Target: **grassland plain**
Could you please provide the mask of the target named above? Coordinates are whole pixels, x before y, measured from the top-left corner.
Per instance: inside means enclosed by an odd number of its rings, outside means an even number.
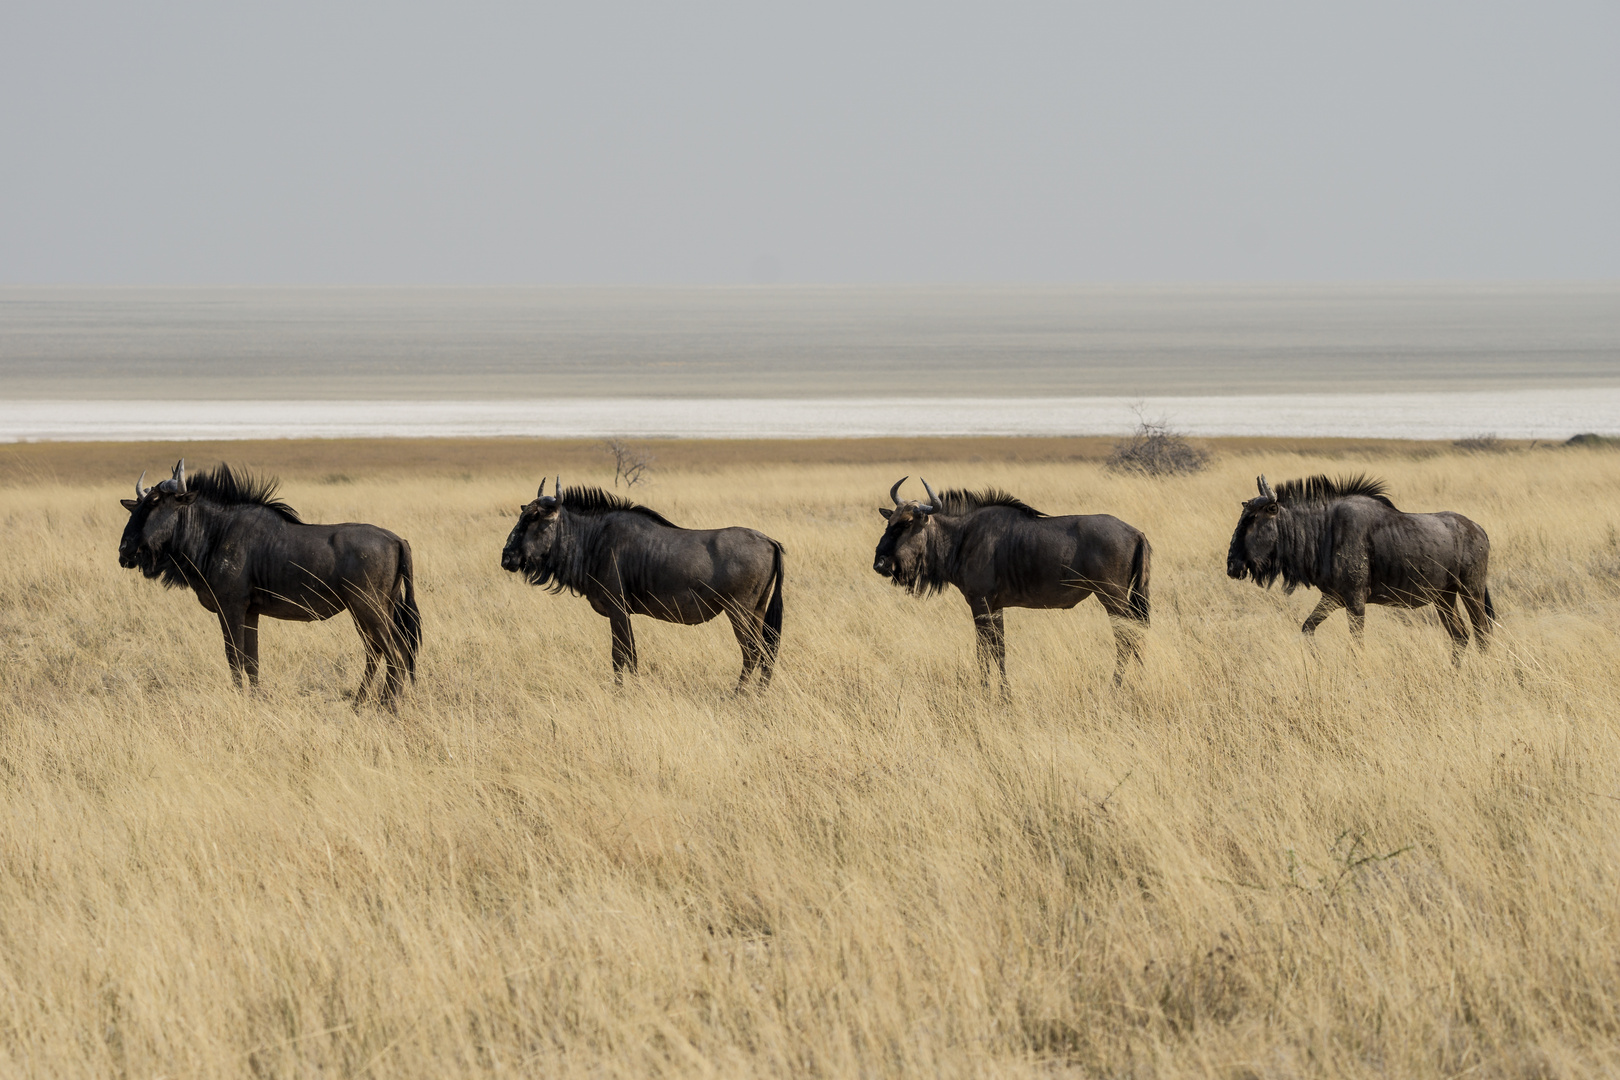
[[[128,448],[116,481],[73,461],[76,448],[16,448],[0,512],[0,1074],[102,1077],[564,1075],[1583,1076],[1620,1071],[1620,456],[1601,450],[1383,454],[1371,461],[1404,509],[1463,511],[1492,534],[1497,647],[1454,670],[1434,617],[1373,609],[1360,651],[1338,615],[1307,646],[1296,630],[1315,597],[1228,581],[1222,563],[1237,508],[1261,470],[1274,479],[1364,464],[1358,453],[1226,448],[1208,473],[1157,482],[1109,475],[1095,461],[1029,460],[1016,452],[921,456],[901,466],[790,459],[805,449],[667,464],[638,495],[685,525],[753,524],[785,542],[789,558],[785,642],[777,681],[765,696],[729,696],[739,658],[728,628],[637,623],[645,674],[612,688],[606,624],[579,599],[545,595],[498,568],[501,542],[539,476],[491,454],[438,469],[384,448],[287,468],[286,497],[313,521],[376,521],[413,542],[426,635],[421,678],[397,716],[347,704],[362,658],[350,621],[265,626],[263,691],[231,691],[217,627],[190,595],[166,591],[115,564],[123,495],[138,468],[164,465],[157,448]],[[1111,511],[1145,530],[1156,546],[1146,667],[1120,691],[1110,687],[1111,645],[1101,610],[1009,613],[1010,704],[982,694],[973,675],[971,626],[959,598],[908,598],[869,571],[885,491],[902,471],[945,485],[1003,485],[1050,512]],[[611,475],[581,456],[564,481],[593,482]],[[276,466],[264,443],[243,458]]]

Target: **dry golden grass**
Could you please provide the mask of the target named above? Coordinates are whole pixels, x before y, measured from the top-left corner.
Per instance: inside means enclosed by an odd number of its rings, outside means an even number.
[[[808,1075],[1452,1076],[1588,1075],[1620,1071],[1620,454],[1590,450],[1378,459],[1402,507],[1466,512],[1492,534],[1498,648],[1455,671],[1434,618],[1373,609],[1358,653],[1340,614],[1307,647],[1296,632],[1315,595],[1264,592],[1223,575],[1228,532],[1258,470],[1280,480],[1325,464],[1307,455],[1225,453],[1206,474],[1156,482],[1110,476],[1096,463],[747,464],[665,469],[642,497],[686,525],[754,524],[787,544],[787,631],[777,682],[765,697],[728,697],[739,655],[724,622],[690,630],[637,621],[645,673],[616,692],[609,679],[607,625],[580,600],[529,589],[497,564],[514,509],[539,478],[491,463],[465,480],[414,481],[384,466],[338,483],[296,478],[285,493],[311,520],[372,520],[412,540],[426,634],[421,679],[397,717],[346,704],[362,658],[351,623],[265,625],[263,692],[233,693],[214,621],[191,598],[117,568],[118,499],[153,450],[108,482],[7,488],[0,496],[0,1074],[85,1076]],[[1146,530],[1156,547],[1146,668],[1121,691],[1110,688],[1111,646],[1101,609],[1009,613],[1010,705],[978,692],[967,611],[955,594],[925,601],[902,595],[869,571],[883,493],[901,470],[942,485],[996,483],[1053,512],[1111,511]]]

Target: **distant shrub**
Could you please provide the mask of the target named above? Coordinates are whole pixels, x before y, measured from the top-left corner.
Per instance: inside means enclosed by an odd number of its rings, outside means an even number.
[[[1106,464],[1110,470],[1156,476],[1169,476],[1195,473],[1204,469],[1212,456],[1207,450],[1193,445],[1180,433],[1171,429],[1166,421],[1149,421],[1139,416],[1139,423],[1134,433],[1114,445]]]
[[[611,438],[603,441],[602,450],[613,458],[615,468],[614,481],[616,489],[622,480],[626,488],[630,488],[644,480],[654,458],[643,449],[616,438]]]
[[[1613,447],[1620,446],[1620,438],[1599,435],[1594,433],[1582,433],[1571,437],[1564,445],[1569,446],[1579,446],[1593,448]]]
[[[1507,448],[1501,439],[1494,433],[1482,433],[1453,441],[1453,447],[1464,452],[1481,453],[1503,453]]]

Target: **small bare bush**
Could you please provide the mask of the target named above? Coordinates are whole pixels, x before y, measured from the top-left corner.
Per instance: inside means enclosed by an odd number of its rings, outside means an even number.
[[[615,471],[614,476],[614,486],[618,487],[621,481],[627,489],[633,487],[645,478],[654,458],[643,449],[616,438],[611,438],[603,441],[603,450],[613,458]]]
[[[1106,465],[1112,471],[1137,473],[1153,476],[1191,475],[1204,469],[1212,456],[1207,450],[1193,445],[1180,433],[1170,428],[1166,420],[1149,421],[1139,415],[1136,432],[1114,445]]]
[[[1503,441],[1493,432],[1478,434],[1453,441],[1453,446],[1459,450],[1472,453],[1498,453],[1505,452],[1507,448]]]

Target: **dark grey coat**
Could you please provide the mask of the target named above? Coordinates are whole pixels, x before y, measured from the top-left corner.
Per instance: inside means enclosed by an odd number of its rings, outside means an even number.
[[[543,496],[544,482],[536,499],[525,505],[503,548],[501,564],[508,571],[523,573],[531,583],[584,596],[596,612],[609,619],[615,681],[638,668],[630,617],[638,614],[688,626],[704,623],[726,613],[743,654],[739,691],[757,668],[760,690],[769,685],[779,646],[782,624],[783,549],[779,543],[752,529],[689,530],[676,526],[656,512],[593,488],[573,487],[557,496]]]
[[[1114,622],[1117,685],[1129,660],[1140,661],[1139,632],[1148,625],[1151,547],[1143,533],[1111,515],[1047,516],[1010,495],[990,489],[979,493],[955,490],[936,496],[927,486],[929,502],[900,501],[897,494],[904,478],[890,489],[894,508],[879,508],[888,525],[876,548],[873,569],[914,594],[926,595],[954,585],[968,603],[976,626],[978,658],[986,681],[991,667],[998,669],[1002,688],[1007,688],[1003,608],[1069,609],[1095,593]]]
[[[350,610],[365,647],[367,666],[354,700],[362,701],[381,659],[388,663],[383,701],[394,705],[407,673],[413,680],[422,631],[416,601],[409,543],[389,531],[366,524],[313,525],[302,523],[294,510],[276,498],[276,483],[233,472],[226,464],[186,479],[182,460],[171,479],[147,490],[136,483],[137,498],[121,500],[131,513],[119,545],[119,563],[169,587],[190,587],[204,608],[218,615],[234,682],[258,685],[258,623],[261,616],[294,621],[320,621]]]
[[[1468,628],[1456,606],[1460,601],[1472,623],[1476,644],[1484,651],[1496,615],[1488,587],[1489,539],[1482,527],[1455,512],[1417,514],[1400,512],[1389,499],[1382,482],[1362,476],[1334,479],[1321,475],[1285,483],[1274,493],[1263,476],[1258,478],[1259,496],[1245,502],[1228,551],[1228,575],[1269,587],[1280,575],[1288,592],[1301,585],[1319,589],[1323,596],[1301,629],[1309,636],[1332,611],[1345,607],[1353,635],[1362,637],[1366,604],[1413,608],[1434,603],[1452,642],[1455,660],[1468,643]]]

